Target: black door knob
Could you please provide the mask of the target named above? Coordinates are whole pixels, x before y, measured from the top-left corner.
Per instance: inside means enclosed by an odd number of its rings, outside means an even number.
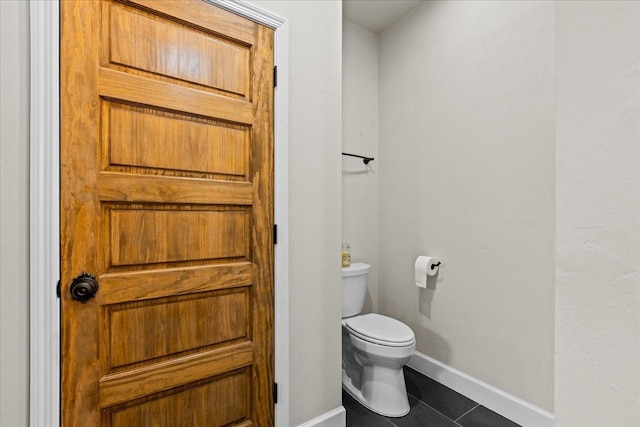
[[[99,284],[95,277],[85,272],[73,279],[70,287],[70,291],[72,298],[83,303],[85,303],[95,296],[99,288]]]

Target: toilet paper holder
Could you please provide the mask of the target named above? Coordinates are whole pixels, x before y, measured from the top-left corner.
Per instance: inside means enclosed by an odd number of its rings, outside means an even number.
[[[433,271],[437,266],[438,268],[441,264],[441,263],[439,260],[438,262],[431,265],[430,267]]]

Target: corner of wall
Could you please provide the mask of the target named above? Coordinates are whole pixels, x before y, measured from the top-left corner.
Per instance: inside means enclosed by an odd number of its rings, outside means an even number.
[[[0,6],[0,57],[0,83],[2,92],[0,112],[0,159],[2,163],[0,170],[0,180],[2,187],[0,202],[0,233],[2,237],[0,247],[0,376],[2,380],[0,387],[0,425],[28,425],[28,388],[29,374],[28,370],[29,284],[29,249],[28,245],[29,227],[29,189],[29,128],[29,3],[20,1],[1,1]]]
[[[623,426],[640,425],[640,363],[640,288],[640,160],[640,24],[640,3],[632,1],[556,2],[556,134],[557,193],[555,348],[555,407],[557,424],[565,426]]]
[[[372,266],[368,284],[369,294],[365,303],[365,311],[377,311],[379,263],[378,249],[379,229],[378,206],[378,177],[380,161],[378,154],[378,36],[347,20],[343,20],[343,61],[342,120],[343,126],[342,151],[375,158],[366,165],[361,159],[350,157],[342,157],[342,233],[343,241],[351,244],[352,260],[366,262]]]

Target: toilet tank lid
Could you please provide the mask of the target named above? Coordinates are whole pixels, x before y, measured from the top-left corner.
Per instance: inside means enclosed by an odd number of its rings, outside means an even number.
[[[364,274],[368,273],[371,267],[370,265],[363,262],[356,262],[347,267],[342,267],[342,277],[346,277]]]

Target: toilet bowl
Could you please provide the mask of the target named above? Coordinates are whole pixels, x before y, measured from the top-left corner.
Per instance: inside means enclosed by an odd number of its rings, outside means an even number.
[[[415,353],[415,335],[407,325],[395,319],[375,313],[360,315],[364,301],[367,276],[370,266],[364,263],[354,263],[350,268],[343,268],[343,318],[342,322],[343,336],[342,346],[343,362],[343,387],[347,392],[364,406],[375,412],[385,416],[398,417],[406,415],[410,410],[402,368]]]
[[[343,320],[343,333],[348,341],[343,340],[343,388],[353,397],[366,407],[384,416],[397,417],[406,415],[410,410],[402,368],[415,353],[415,338],[410,328],[397,320],[377,314],[367,314]]]

